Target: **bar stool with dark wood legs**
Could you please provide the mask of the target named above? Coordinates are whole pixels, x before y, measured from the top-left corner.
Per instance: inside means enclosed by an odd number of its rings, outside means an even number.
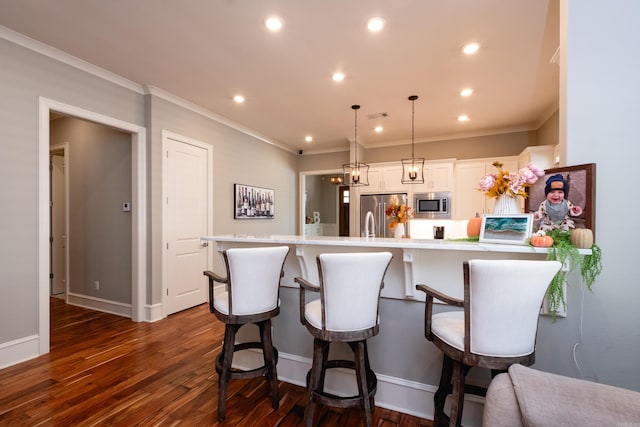
[[[225,333],[223,347],[215,362],[215,367],[219,376],[218,421],[224,421],[226,413],[226,403],[228,383],[231,379],[255,378],[264,375],[267,382],[271,386],[272,406],[276,410],[279,405],[277,370],[277,349],[273,346],[271,331],[271,319],[279,314],[279,286],[283,271],[284,262],[289,251],[286,245],[276,247],[242,248],[232,248],[223,252],[226,269],[226,278],[209,271],[203,272],[209,279],[209,299],[210,311],[221,321],[225,323]],[[242,370],[232,367],[234,352],[257,347],[262,350],[264,365],[250,370]],[[235,343],[236,332],[245,324],[257,324],[260,334],[260,342]],[[224,290],[214,292],[215,281],[226,285]]]
[[[294,278],[300,285],[300,320],[314,338],[313,363],[307,379],[307,403],[304,416],[306,426],[312,426],[315,407],[317,403],[341,408],[358,407],[363,409],[366,426],[371,426],[375,395],[377,386],[377,378],[370,366],[366,340],[379,332],[378,310],[380,293],[383,286],[383,279],[392,257],[390,252],[374,252],[370,253],[332,253],[322,254],[317,257],[320,284],[316,285],[302,278]],[[354,396],[339,396],[325,391],[325,376],[327,369],[346,368],[355,370],[358,394]],[[354,361],[342,360],[328,360],[329,346],[333,342],[343,342],[348,344],[354,354]],[[306,303],[305,290],[320,293],[320,298]]]
[[[443,363],[439,387],[434,396],[434,427],[447,426],[453,427],[461,425],[465,392],[485,396],[486,388],[466,384],[465,377],[472,367],[490,368],[493,375],[505,371],[513,364],[532,365],[535,360],[535,346],[539,314],[545,293],[551,281],[562,265],[556,261],[506,260],[482,260],[476,259],[463,262],[464,299],[454,298],[423,284],[417,285],[417,289],[426,293],[424,325],[425,337],[443,352]],[[434,299],[463,310],[441,311],[434,314]],[[444,409],[446,398],[451,393],[450,415],[446,416]]]

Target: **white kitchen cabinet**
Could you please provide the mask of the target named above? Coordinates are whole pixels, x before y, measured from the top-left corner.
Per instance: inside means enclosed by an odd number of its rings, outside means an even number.
[[[417,193],[443,191],[454,191],[454,163],[452,159],[451,161],[435,161],[425,162],[424,169],[424,183],[420,184],[410,184],[414,194]]]
[[[479,190],[479,181],[485,174],[499,171],[492,164],[497,161],[503,163],[503,169],[509,171],[518,171],[518,157],[502,157],[504,158],[478,159],[457,161],[455,165],[455,190],[452,196],[454,205],[453,218],[461,220],[467,219],[472,217],[477,213],[481,214],[492,213],[495,205],[495,199],[491,198],[487,198],[484,192]]]
[[[402,177],[402,166],[399,162],[398,164],[380,165],[371,165],[369,169],[369,186],[360,187],[361,193],[399,192],[407,191],[406,185],[401,183]]]
[[[546,145],[542,146],[534,146],[528,147],[519,155],[518,160],[519,168],[522,168],[531,163],[543,169],[547,169],[555,167],[554,160],[554,146],[550,145]]]

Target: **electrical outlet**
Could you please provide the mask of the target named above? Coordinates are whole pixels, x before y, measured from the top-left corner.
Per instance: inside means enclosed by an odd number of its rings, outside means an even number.
[[[100,284],[99,281],[95,281],[94,283],[96,291],[97,290],[101,289],[100,288]]]

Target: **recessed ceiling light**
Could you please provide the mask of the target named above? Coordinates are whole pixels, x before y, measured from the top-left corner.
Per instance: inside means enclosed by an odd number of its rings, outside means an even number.
[[[376,133],[380,133],[383,132],[384,128],[381,126],[376,126],[374,129],[374,130]]]
[[[279,31],[282,27],[282,21],[277,17],[269,17],[265,22],[266,27],[270,30],[270,31],[275,32]]]
[[[311,135],[307,135],[306,137],[305,135],[305,141],[307,142],[311,142],[313,141],[313,137]]]
[[[475,42],[473,42],[468,44],[463,47],[463,52],[468,55],[471,55],[476,53],[479,49],[479,44]]]
[[[378,32],[382,30],[385,24],[385,20],[379,17],[374,17],[369,20],[367,24],[368,29],[372,32]]]
[[[457,120],[460,122],[466,122],[470,120],[468,116],[466,115],[462,115],[458,116]]]
[[[471,88],[463,88],[465,89],[461,90],[460,95],[464,97],[467,97],[473,94],[473,89]]]
[[[343,81],[345,77],[344,73],[340,72],[336,72],[332,75],[332,79],[337,82]]]
[[[244,103],[245,99],[242,95],[235,95],[233,98],[234,101],[239,104]]]

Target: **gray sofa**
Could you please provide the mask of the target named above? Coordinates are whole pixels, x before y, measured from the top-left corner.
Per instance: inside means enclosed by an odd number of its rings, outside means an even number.
[[[483,416],[483,426],[492,427],[538,426],[542,427],[559,426],[603,426],[636,427],[640,426],[640,392],[633,391],[587,381],[557,375],[532,369],[517,364],[511,366],[508,371],[495,377],[487,390]]]

